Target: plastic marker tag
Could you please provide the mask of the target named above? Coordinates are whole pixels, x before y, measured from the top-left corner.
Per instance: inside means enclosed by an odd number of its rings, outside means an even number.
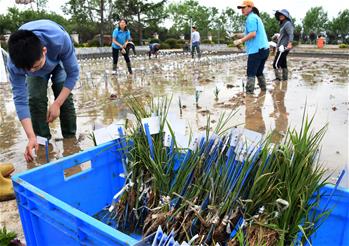
[[[1,49],[1,46],[0,48],[0,83],[3,83],[8,81],[8,79],[6,73],[5,63],[3,57]]]
[[[128,113],[127,112],[126,118],[131,121],[134,122],[138,121],[137,120],[136,116],[134,114]]]
[[[193,133],[195,134],[192,137],[191,141],[189,145],[189,149],[193,151],[195,151],[198,147],[201,139],[204,138],[204,134]]]
[[[224,83],[223,82],[219,82],[214,85],[220,90],[224,88]]]
[[[170,147],[171,145],[172,140],[172,136],[169,132],[165,132],[164,138],[164,142],[163,143],[165,147]]]
[[[201,92],[205,91],[203,90],[203,86],[196,86],[196,91]]]
[[[190,137],[188,136],[190,135],[178,134],[174,137],[176,137],[176,143],[178,148],[188,148],[189,144]]]
[[[143,118],[142,121],[143,129],[145,124],[148,124],[149,128],[150,135],[157,134],[160,132],[160,117],[158,116],[154,116],[156,117]]]
[[[186,130],[186,121],[184,119],[172,118],[174,119],[168,118],[164,128],[164,132],[170,132],[169,125],[172,131],[173,131],[175,135],[178,134],[185,134]]]
[[[35,137],[37,138],[37,142],[40,146],[41,145],[45,146],[47,144],[48,140],[49,139],[39,136]]]
[[[159,226],[154,238],[154,240],[151,246],[158,246],[160,241],[161,241],[162,235],[163,237],[163,232],[161,226]]]
[[[93,132],[94,134],[95,140],[97,145],[111,141],[119,138],[118,128],[122,127],[123,129],[125,124],[124,121],[119,121],[118,123],[114,123],[106,127],[98,129]]]
[[[238,158],[241,161],[246,158],[247,155],[251,154],[251,157],[257,151],[258,147],[261,142],[262,138],[262,134],[257,132],[242,128],[234,128],[236,129],[232,129],[231,137],[232,137],[230,145],[234,147],[235,147],[235,153],[239,155]]]

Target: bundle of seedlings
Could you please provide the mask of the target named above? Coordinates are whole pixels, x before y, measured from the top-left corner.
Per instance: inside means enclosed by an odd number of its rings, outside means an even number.
[[[229,245],[302,245],[306,243],[311,245],[310,238],[312,235],[330,214],[330,207],[318,212],[315,210],[319,205],[320,201],[324,195],[320,189],[328,183],[329,176],[325,176],[325,170],[319,162],[320,143],[323,138],[326,131],[326,126],[315,132],[310,129],[314,118],[309,119],[304,114],[301,128],[299,132],[289,129],[285,138],[281,144],[275,146],[268,142],[263,146],[261,158],[258,161],[258,170],[247,199],[240,199],[244,220],[244,224],[236,236],[230,241]]]
[[[314,211],[322,196],[320,190],[326,183],[329,177],[324,177],[325,170],[318,164],[319,145],[324,135],[326,127],[317,132],[312,132],[310,129],[313,118],[309,122],[305,116],[300,132],[290,129],[282,144],[272,146],[269,135],[263,143],[248,146],[243,138],[233,141],[234,137],[228,125],[235,113],[221,116],[215,129],[211,133],[210,118],[207,119],[206,133],[197,139],[195,147],[182,149],[176,141],[176,136],[167,120],[168,109],[171,101],[164,98],[157,100],[151,99],[146,104],[130,97],[128,104],[136,119],[129,127],[129,135],[119,138],[122,148],[126,185],[116,196],[111,206],[107,208],[104,216],[109,224],[122,231],[142,233],[144,238],[157,231],[159,225],[168,234],[173,232],[177,241],[187,241],[194,245],[215,245],[219,243],[224,245],[289,245],[307,241],[330,212],[326,210],[319,214]],[[151,136],[149,128],[142,124],[142,119],[157,115],[160,119],[160,132]],[[164,131],[167,126],[171,134],[171,142],[170,146],[164,144]]]

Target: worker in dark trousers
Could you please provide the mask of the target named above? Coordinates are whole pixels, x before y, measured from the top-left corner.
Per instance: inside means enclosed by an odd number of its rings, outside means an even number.
[[[76,131],[76,116],[72,91],[79,77],[79,67],[73,43],[69,35],[61,25],[49,20],[36,20],[22,25],[19,30],[11,34],[8,42],[9,58],[7,62],[7,66],[15,104],[17,113],[28,139],[28,143],[24,154],[27,161],[32,161],[33,157],[32,153],[33,149],[38,150],[38,144],[35,136],[40,136],[51,139],[49,124],[59,116],[62,134],[64,138],[70,138],[75,137]],[[55,100],[48,108],[48,100],[47,93],[49,78],[52,82],[52,89]]]
[[[278,38],[277,47],[277,52],[274,59],[273,66],[275,74],[275,80],[278,81],[282,80],[287,81],[288,79],[287,56],[289,52],[292,48],[292,44],[294,36],[294,26],[291,18],[289,12],[285,9],[281,10],[277,10],[275,14],[275,18],[279,21],[280,25],[280,34]],[[280,68],[282,73],[281,75]]]
[[[125,19],[120,19],[119,22],[119,27],[115,28],[112,34],[112,43],[113,65],[113,74],[117,74],[117,66],[119,54],[120,53],[123,55],[127,65],[127,67],[129,74],[132,74],[132,71],[131,64],[128,51],[130,49],[126,49],[127,46],[131,39],[130,31],[127,28],[127,20]]]
[[[151,55],[154,55],[156,59],[160,49],[160,44],[158,43],[154,43],[149,45],[149,50],[148,54],[149,56],[149,60],[151,57]]]

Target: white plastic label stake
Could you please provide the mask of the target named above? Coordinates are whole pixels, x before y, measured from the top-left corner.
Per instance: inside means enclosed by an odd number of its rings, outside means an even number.
[[[134,114],[128,113],[127,112],[126,118],[131,121],[134,122],[138,121],[137,120],[136,116]]]
[[[8,79],[6,73],[5,65],[6,65],[4,60],[3,58],[1,44],[0,47],[0,83],[3,83],[8,81]]]
[[[222,90],[224,87],[224,83],[223,82],[219,82],[214,85],[220,90]]]
[[[101,128],[96,130],[93,132],[95,137],[96,144],[99,145],[119,138],[120,137],[119,134],[118,129],[121,127],[124,131],[124,127],[125,123],[124,120],[114,123],[106,127]]]
[[[171,146],[172,138],[172,134],[171,136],[170,132],[165,132],[164,139],[164,143],[163,143],[165,147],[169,147]]]
[[[180,134],[176,134],[176,143],[178,148],[188,148],[189,144],[189,135]]]
[[[235,148],[235,153],[239,155],[237,158],[241,161],[245,159],[247,155],[251,155],[252,157],[255,152],[256,152],[258,147],[261,142],[262,138],[262,134],[254,131],[242,128],[233,128],[231,134],[231,140],[230,145],[237,148]]]
[[[196,91],[201,92],[205,91],[203,90],[203,86],[196,86]]]
[[[37,142],[40,146],[41,145],[45,146],[46,144],[47,141],[48,143],[48,139],[40,136],[35,137],[37,138]]]
[[[176,118],[177,119],[167,119],[167,121],[165,125],[164,130],[165,133],[169,133],[170,131],[169,126],[175,135],[178,134],[185,134],[186,132],[186,121],[184,119],[180,119]]]
[[[156,117],[151,117],[142,119],[142,124],[144,129],[145,124],[148,124],[149,128],[150,135],[157,134],[160,132],[160,117],[158,116],[154,116]]]
[[[194,151],[198,148],[199,144],[199,143],[201,140],[201,139],[205,137],[204,134],[194,133],[192,137],[191,141],[189,145],[189,149],[193,151]]]

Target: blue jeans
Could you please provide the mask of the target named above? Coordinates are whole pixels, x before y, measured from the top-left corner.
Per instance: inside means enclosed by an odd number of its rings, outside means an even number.
[[[258,53],[250,54],[248,55],[247,68],[247,77],[253,77],[258,76],[256,77],[263,75],[264,66],[267,59],[269,55],[269,49],[260,49]]]
[[[47,93],[48,81],[51,77],[52,83],[52,88],[54,95],[55,99],[58,97],[64,85],[67,76],[65,71],[62,65],[58,64],[52,72],[43,77],[36,77],[28,76],[26,79],[28,89],[29,97],[29,105],[33,127],[35,134],[50,139],[51,137],[49,126],[47,122],[47,112],[48,102]],[[60,122],[61,126],[62,134],[64,138],[74,137],[76,132],[76,116],[72,93],[70,93],[60,109]]]
[[[191,49],[192,58],[194,58],[194,54],[195,50],[195,48],[199,58],[201,57],[200,47],[200,43],[198,42],[196,42],[192,44],[192,51]]]

